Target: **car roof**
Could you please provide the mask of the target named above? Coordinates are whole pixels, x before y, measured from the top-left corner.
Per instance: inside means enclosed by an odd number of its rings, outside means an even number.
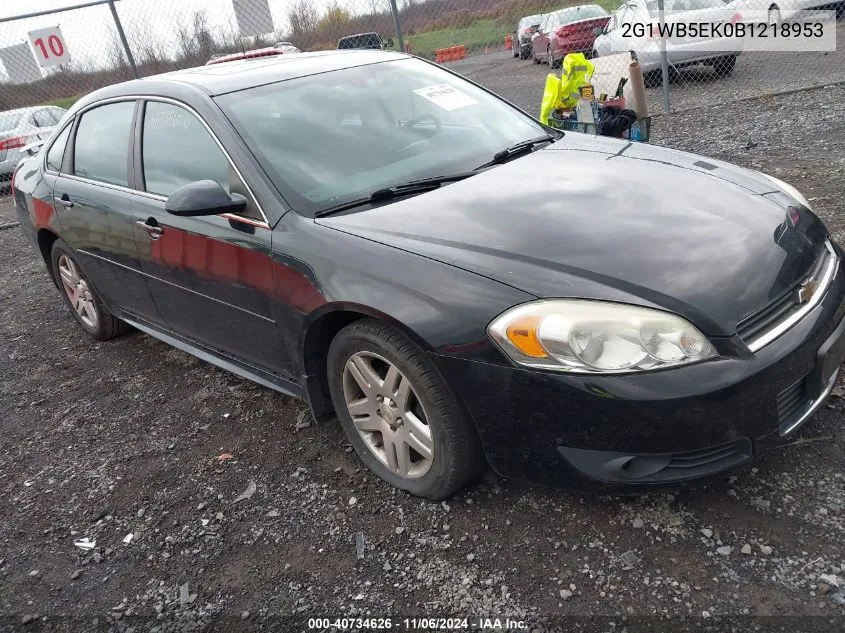
[[[42,109],[50,107],[55,107],[57,106],[45,105],[41,105],[37,106],[32,106],[28,107],[9,110],[0,111],[0,115],[11,114],[18,114],[22,115]]]
[[[388,51],[364,49],[332,50],[308,53],[278,55],[189,68],[108,86],[91,93],[79,101],[74,109],[78,109],[98,100],[131,95],[155,95],[164,91],[184,93],[184,89],[199,90],[209,96],[216,96],[249,88],[341,69],[409,58],[406,54]]]

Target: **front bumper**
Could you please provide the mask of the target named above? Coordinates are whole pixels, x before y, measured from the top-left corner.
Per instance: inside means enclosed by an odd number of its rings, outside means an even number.
[[[474,420],[491,466],[501,475],[542,484],[609,487],[655,485],[701,478],[752,462],[801,425],[821,405],[836,381],[836,371],[845,353],[845,273],[841,266],[823,301],[790,330],[755,353],[729,357],[668,370],[616,376],[565,375],[441,356],[434,357],[448,383],[454,388]],[[827,367],[823,368],[819,351],[829,346]]]

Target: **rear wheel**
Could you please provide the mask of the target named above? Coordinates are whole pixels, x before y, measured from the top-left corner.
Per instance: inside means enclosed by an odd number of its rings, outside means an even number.
[[[378,476],[392,485],[419,496],[437,500],[447,497],[474,477],[484,464],[483,454],[472,424],[425,353],[394,328],[374,320],[363,320],[351,324],[338,333],[330,345],[327,370],[332,400],[347,437],[364,463]]]
[[[54,273],[65,301],[79,325],[89,334],[99,340],[108,340],[127,331],[129,326],[112,315],[100,298],[76,260],[71,250],[61,239],[57,239],[52,246],[51,261]]]
[[[721,77],[726,77],[732,74],[736,64],[737,58],[735,55],[729,55],[727,56],[721,57],[715,60],[713,67],[716,73]]]
[[[513,57],[516,58],[520,56],[520,48],[519,41],[518,37],[513,37],[512,40],[512,47]]]

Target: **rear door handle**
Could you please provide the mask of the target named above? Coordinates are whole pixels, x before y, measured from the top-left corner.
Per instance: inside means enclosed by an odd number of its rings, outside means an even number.
[[[140,228],[146,232],[151,240],[157,240],[164,233],[163,229],[159,226],[149,224],[145,221],[138,220],[136,223]]]
[[[73,208],[74,203],[67,194],[63,194],[60,196],[54,196],[55,201],[62,205],[67,209]]]

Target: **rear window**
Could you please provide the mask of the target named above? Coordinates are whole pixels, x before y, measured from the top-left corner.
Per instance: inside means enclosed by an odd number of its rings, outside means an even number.
[[[23,113],[10,111],[8,112],[0,112],[0,131],[6,131],[13,130],[18,127]]]
[[[381,48],[381,39],[376,33],[370,33],[344,37],[340,39],[338,45],[338,49],[372,48]]]
[[[583,5],[585,6],[574,7],[561,10],[553,14],[549,22],[550,26],[564,25],[575,21],[604,17],[610,15],[603,8],[597,5]]]
[[[128,151],[131,127],[135,105],[135,101],[127,101],[108,104],[91,109],[82,115],[76,134],[74,152],[74,175],[126,187],[128,183]]]

